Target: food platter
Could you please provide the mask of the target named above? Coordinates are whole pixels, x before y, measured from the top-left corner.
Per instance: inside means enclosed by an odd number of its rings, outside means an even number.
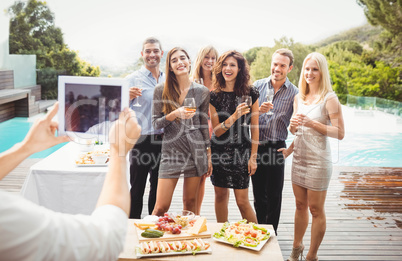
[[[164,240],[163,244],[171,246],[173,244],[180,242],[181,245],[183,245],[183,248],[187,248],[186,246],[187,242],[203,242],[204,246],[197,249],[196,249],[195,245],[191,248],[186,249],[182,250],[174,250],[171,248],[162,251],[159,247],[162,242],[151,242],[153,241],[140,243],[140,245],[137,245],[136,250],[136,257],[139,258],[155,257],[166,256],[180,255],[199,254],[212,254],[212,249],[209,243],[205,242],[200,239],[194,239],[196,240],[172,241],[169,242],[165,241]],[[143,248],[144,244],[146,245],[150,244],[155,245],[156,249],[152,252],[148,253],[143,253]]]
[[[143,254],[139,252],[136,252],[136,257],[139,258],[155,257],[166,256],[182,255],[186,255],[193,254],[193,252],[187,251],[185,252],[173,252],[161,253],[147,254]],[[196,252],[196,254],[212,254],[212,248],[207,249],[209,250],[205,250]]]
[[[260,251],[262,249],[266,242],[268,242],[269,238],[267,239],[266,239],[262,241],[255,247],[246,246],[242,245],[238,246],[241,248],[244,248],[256,251]],[[233,243],[227,241],[221,238],[217,238],[213,237],[213,241],[214,239],[215,241],[228,244],[233,245]]]
[[[220,231],[214,234],[213,239],[216,241],[224,243],[233,245],[235,247],[239,247],[248,249],[256,251],[260,251],[271,236],[271,235],[275,235],[274,231],[268,230],[257,225],[251,222],[249,223],[245,220],[233,223],[225,222]]]
[[[135,222],[134,225],[136,228],[137,235],[139,242],[154,241],[166,241],[185,240],[189,240],[199,238],[211,238],[212,234],[205,225],[204,230],[197,231],[197,233],[192,233],[192,225],[195,225],[198,219],[194,219],[188,226],[184,227],[180,226],[180,232],[176,233],[173,231],[175,226],[177,226],[172,219],[166,215],[164,217],[156,217],[157,219],[161,218],[161,221],[157,221],[154,219],[152,220],[151,216],[150,216],[143,220]],[[143,232],[149,229],[160,230],[162,219],[170,220],[174,222],[164,222],[166,226],[163,236],[157,237],[151,237],[153,238],[143,236]],[[204,219],[206,218],[199,217],[199,219]],[[169,227],[173,226],[173,229]]]
[[[75,165],[78,167],[104,167],[108,166],[110,151],[109,149],[101,148],[103,149],[99,149],[87,152],[81,153],[76,157],[75,161]]]
[[[211,238],[213,234],[209,231],[202,232],[196,235],[189,234],[187,228],[182,230],[181,234],[177,234],[165,233],[162,237],[156,238],[147,238],[140,235],[145,231],[137,227],[136,228],[137,234],[139,242],[154,241],[164,241],[181,240],[185,240],[199,238]]]

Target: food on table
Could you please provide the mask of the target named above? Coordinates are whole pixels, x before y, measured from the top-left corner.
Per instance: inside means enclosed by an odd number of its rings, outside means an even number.
[[[182,227],[180,224],[176,224],[172,218],[168,216],[170,215],[169,214],[165,213],[163,217],[159,217],[159,219],[157,223],[156,224],[158,230],[160,230],[168,232],[174,234],[181,234],[181,231]]]
[[[155,229],[156,227],[157,226],[153,223],[134,223],[135,226],[142,230],[149,229],[147,228]]]
[[[168,212],[169,217],[170,217],[173,219],[175,223],[180,225],[184,228],[185,227],[189,224],[189,222],[195,218],[195,214],[192,212],[187,210],[183,210],[183,211],[176,213],[177,212],[169,213]]]
[[[179,252],[191,252],[195,254],[196,252],[205,250],[209,249],[210,245],[208,242],[205,242],[201,239],[197,238],[197,239],[185,241],[155,241],[145,242],[141,243],[138,250],[142,254],[166,253]]]
[[[79,165],[95,164],[94,155],[101,155],[103,154],[108,156],[109,158],[110,153],[110,149],[105,149],[103,150],[96,150],[80,154],[77,160],[75,160],[75,163]],[[108,160],[107,159],[105,163],[107,163]]]
[[[207,231],[207,227],[206,225],[207,221],[205,217],[199,217],[195,222],[191,228],[187,231],[187,233],[193,235],[197,235],[205,231]]]
[[[228,222],[225,223],[220,231],[214,234],[214,237],[218,239],[222,239],[227,242],[231,243],[234,247],[245,246],[252,247],[256,247],[263,241],[269,238],[270,234],[265,228],[259,227],[255,224],[251,222],[247,224],[247,220],[244,220],[231,224]]]
[[[145,231],[141,233],[141,236],[147,238],[159,238],[163,236],[164,234],[164,232],[158,230],[152,229],[146,229]]]

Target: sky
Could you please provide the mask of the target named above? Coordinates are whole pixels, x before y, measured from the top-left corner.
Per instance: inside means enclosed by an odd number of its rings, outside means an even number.
[[[196,1],[188,0],[77,0],[47,0],[46,2],[55,16],[55,24],[63,30],[65,43],[72,49],[80,52],[80,57],[96,65],[100,64],[119,67],[135,62],[140,55],[142,41],[147,37],[154,36],[160,39],[165,53],[174,46],[181,46],[188,50],[191,57],[195,57],[196,53],[201,47],[211,44],[215,46],[220,53],[230,49],[235,49],[242,52],[257,46],[274,46],[274,40],[285,36],[303,44],[310,44],[342,31],[365,24],[366,20],[362,8],[353,0],[285,0],[281,1],[263,0],[200,0]]]

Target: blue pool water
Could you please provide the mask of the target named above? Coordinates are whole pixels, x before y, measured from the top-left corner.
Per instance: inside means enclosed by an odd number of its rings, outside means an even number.
[[[356,130],[352,131],[347,131],[344,140],[340,141],[331,138],[330,140],[334,165],[342,166],[366,166],[389,167],[402,167],[402,136],[402,132],[398,131],[392,132],[385,132],[379,131],[375,133],[362,133],[359,131]],[[0,123],[0,152],[7,150],[16,143],[22,141],[32,124],[27,118],[16,118]],[[43,158],[49,155],[65,144],[60,144],[52,148],[32,155],[31,158]],[[294,137],[291,134],[287,142],[289,146]],[[286,164],[291,164],[291,156],[286,160]]]
[[[28,132],[33,123],[26,118],[21,118],[17,117],[7,121],[0,123],[0,153],[5,151],[10,148],[15,144],[22,141],[25,136]],[[64,143],[55,146],[46,150],[36,153],[30,156],[30,158],[44,158],[46,157],[66,144]]]

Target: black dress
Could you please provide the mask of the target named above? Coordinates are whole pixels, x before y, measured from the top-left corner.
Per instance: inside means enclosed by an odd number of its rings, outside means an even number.
[[[249,182],[248,163],[250,155],[251,143],[249,128],[251,117],[251,112],[236,121],[225,133],[218,137],[213,134],[211,140],[211,147],[213,171],[211,178],[212,184],[218,187],[238,189],[244,189],[249,187]],[[210,97],[210,104],[214,106],[218,114],[220,123],[229,118],[235,112],[237,107],[241,100],[234,92],[218,92],[212,91]],[[255,88],[251,88],[249,94],[252,98],[252,104],[256,102],[259,96],[259,92]],[[242,125],[246,116],[247,127]]]

